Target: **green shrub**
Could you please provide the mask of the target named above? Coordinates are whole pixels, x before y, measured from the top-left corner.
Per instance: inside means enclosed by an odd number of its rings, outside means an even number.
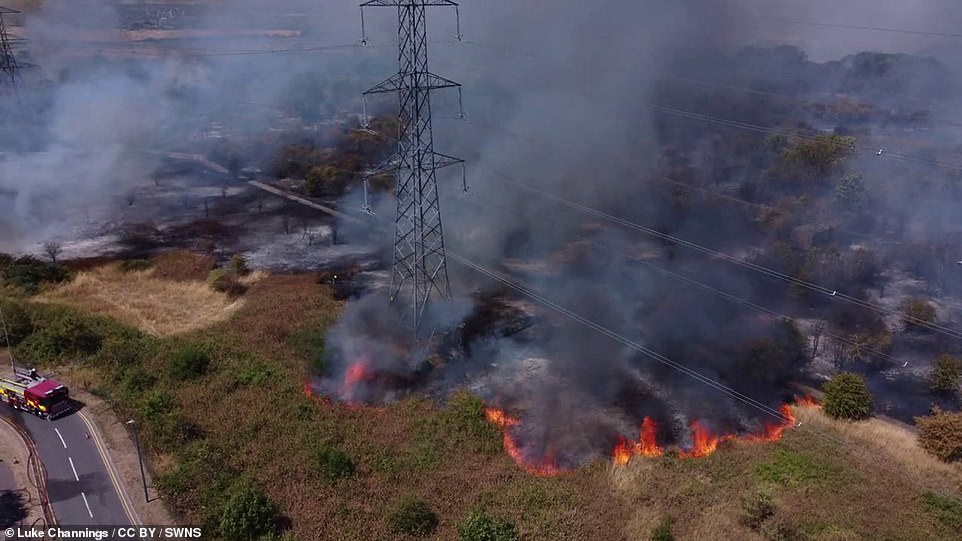
[[[507,521],[490,516],[483,510],[477,509],[471,511],[462,523],[457,526],[458,541],[518,541],[520,537],[513,524]]]
[[[224,269],[215,269],[209,272],[207,280],[208,286],[215,291],[226,293],[233,296],[242,295],[246,290],[246,286],[239,282],[236,276]]]
[[[903,305],[903,314],[902,318],[907,329],[919,331],[930,329],[932,324],[935,324],[937,320],[936,309],[932,304],[921,298],[911,298]]]
[[[73,356],[85,356],[97,353],[103,341],[103,337],[85,318],[75,314],[68,312],[59,314],[54,319],[46,322],[38,322],[34,332],[21,342],[18,352],[23,359],[38,363],[47,363]]]
[[[329,483],[334,483],[343,478],[349,477],[355,473],[355,466],[349,455],[337,448],[325,445],[316,447],[313,451],[313,459],[315,467],[325,481]]]
[[[4,265],[2,272],[2,277],[5,282],[19,288],[28,293],[32,294],[37,292],[42,283],[60,283],[70,278],[67,269],[59,265],[45,262],[31,256],[23,256]]]
[[[931,492],[926,492],[923,496],[923,502],[928,512],[935,517],[938,522],[950,531],[958,532],[962,530],[962,500],[955,497],[938,495]]]
[[[125,372],[122,383],[123,390],[132,395],[139,395],[154,385],[156,378],[141,367],[136,366],[128,368]]]
[[[856,420],[866,419],[871,416],[873,408],[873,399],[862,376],[852,373],[839,373],[824,386],[823,410],[830,416],[837,419]]]
[[[389,528],[395,533],[406,534],[421,537],[425,537],[433,533],[438,524],[438,517],[424,501],[410,497],[401,499],[391,509],[388,516]]]
[[[175,402],[172,396],[164,390],[156,390],[147,396],[142,408],[142,412],[145,419],[152,422],[158,422],[165,415],[173,411],[175,407]]]
[[[245,258],[240,255],[233,255],[230,260],[230,272],[235,276],[239,277],[248,275],[250,271]]]
[[[0,310],[6,327],[0,326],[0,333],[6,331],[8,340],[12,346],[16,346],[26,338],[35,330],[31,319],[28,313],[19,303],[4,301],[0,303]],[[0,346],[7,346],[4,338],[0,336]]]
[[[930,384],[933,391],[941,393],[952,393],[958,391],[962,377],[962,362],[957,358],[947,354],[938,356],[931,378]]]
[[[672,521],[671,517],[665,517],[659,524],[652,529],[651,537],[651,541],[674,541],[674,537],[671,530]]]
[[[132,259],[121,261],[119,267],[122,272],[130,272],[143,271],[149,269],[152,265],[151,261],[144,259]]]
[[[191,344],[182,347],[174,351],[168,358],[168,374],[172,379],[182,381],[194,378],[202,375],[206,372],[210,362],[210,358],[206,351],[196,345]]]
[[[260,490],[250,485],[244,485],[231,496],[224,509],[219,522],[219,529],[222,536],[233,541],[253,541],[262,536],[269,535],[276,532],[276,508]]]
[[[962,461],[962,412],[945,412],[935,409],[931,416],[917,417],[915,423],[919,433],[919,443],[926,450],[942,460],[947,462]]]

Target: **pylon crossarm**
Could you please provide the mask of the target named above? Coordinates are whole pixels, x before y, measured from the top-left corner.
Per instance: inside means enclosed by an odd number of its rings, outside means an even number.
[[[464,164],[464,160],[457,158],[441,153],[434,151],[435,169],[439,169],[458,164]]]
[[[457,7],[459,4],[451,0],[370,0],[361,4],[362,9],[363,7],[412,6],[448,6]]]

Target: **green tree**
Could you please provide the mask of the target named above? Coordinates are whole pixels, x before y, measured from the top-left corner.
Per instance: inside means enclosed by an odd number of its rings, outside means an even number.
[[[398,501],[389,512],[388,521],[390,528],[393,532],[421,537],[425,537],[433,533],[438,524],[438,517],[423,500],[407,497]]]
[[[932,389],[937,392],[944,393],[950,393],[957,392],[962,381],[962,360],[947,354],[942,354],[938,358],[931,376],[930,384]]]
[[[862,175],[856,173],[843,176],[839,181],[835,189],[835,200],[847,209],[858,209],[864,206],[866,202],[866,191]]]
[[[261,491],[255,487],[248,485],[244,485],[228,500],[220,519],[219,524],[220,534],[227,539],[241,541],[253,541],[261,537],[275,533],[276,529],[275,515],[276,511],[275,507]]]
[[[830,416],[837,419],[856,420],[866,419],[871,416],[873,407],[873,399],[862,376],[852,373],[843,372],[838,374],[824,386],[823,410]]]
[[[903,306],[903,314],[902,319],[908,329],[913,330],[928,330],[937,320],[936,309],[932,304],[921,298],[916,298],[908,299]]]
[[[314,196],[341,195],[347,187],[352,176],[350,173],[330,165],[318,165],[313,167],[307,172],[304,186],[304,190],[307,195]]]
[[[919,444],[926,450],[945,462],[962,461],[962,412],[944,412],[935,408],[930,416],[916,417],[915,423],[919,433]]]
[[[470,512],[462,523],[458,525],[457,529],[459,541],[517,541],[520,537],[514,525],[507,521],[488,515],[484,510],[476,509]]]

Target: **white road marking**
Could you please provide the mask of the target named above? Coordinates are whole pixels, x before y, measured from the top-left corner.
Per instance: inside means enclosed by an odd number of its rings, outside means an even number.
[[[58,428],[54,428],[54,429],[58,436],[65,450],[67,446],[63,437]]]
[[[72,457],[68,457],[68,459],[74,475],[75,476],[75,480],[79,482],[79,477],[75,468],[74,464],[72,460]]]
[[[90,508],[88,501],[84,492],[81,492],[82,497],[88,512],[90,518],[93,518],[93,514]]]

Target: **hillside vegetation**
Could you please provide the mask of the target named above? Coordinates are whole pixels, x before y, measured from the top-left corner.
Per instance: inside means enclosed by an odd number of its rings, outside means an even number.
[[[434,539],[456,539],[458,530],[476,529],[481,511],[503,532],[516,532],[524,539],[647,539],[656,528],[669,529],[677,539],[709,539],[724,531],[735,539],[955,539],[962,488],[961,467],[941,463],[923,453],[909,431],[878,420],[854,424],[832,421],[813,408],[796,411],[803,423],[777,444],[730,442],[706,460],[684,460],[672,455],[613,467],[607,459],[555,478],[540,478],[521,471],[503,451],[500,432],[486,422],[481,401],[462,391],[441,407],[413,397],[381,409],[329,405],[302,392],[309,361],[322,353],[324,331],[342,307],[311,275],[267,277],[251,286],[229,319],[171,337],[152,336],[141,330],[135,312],[114,311],[115,320],[76,308],[95,292],[61,286],[56,304],[23,297],[17,301],[29,314],[35,330],[18,345],[19,356],[57,369],[70,385],[89,388],[144,426],[143,438],[164,499],[188,521],[227,535],[255,515],[239,514],[238,506],[265,504],[291,540],[398,539],[398,524],[430,528]],[[109,269],[89,271],[136,282],[146,278]]]

